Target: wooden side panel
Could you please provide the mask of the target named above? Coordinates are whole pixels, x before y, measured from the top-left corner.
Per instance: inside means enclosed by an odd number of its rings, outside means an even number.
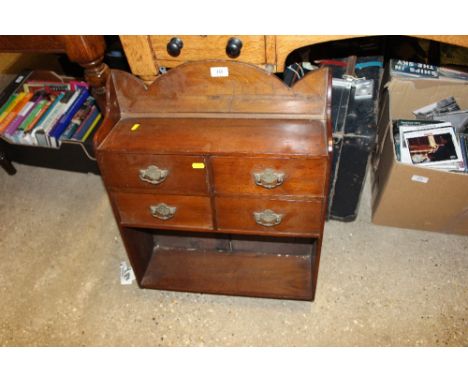
[[[138,283],[141,287],[141,282],[146,271],[150,260],[154,245],[152,235],[146,231],[141,229],[125,227],[119,224],[119,229],[133,270],[135,274]]]
[[[142,281],[142,287],[180,291],[202,292],[235,295],[312,300],[313,290],[311,274],[313,255],[297,256],[284,256],[249,253],[222,253],[206,251],[199,251],[189,252],[180,250],[164,251],[156,250],[152,258],[147,271]]]
[[[240,158],[236,157],[214,157],[210,160],[213,166],[214,178],[214,186],[216,194],[236,194],[240,195],[245,194],[264,196],[286,195],[297,196],[322,196],[324,193],[325,182],[324,182],[327,165],[327,158],[293,159],[259,158],[245,157]],[[256,184],[254,174],[261,173],[268,169],[274,170],[275,172],[285,174],[282,183],[274,188],[269,189]]]
[[[132,73],[138,76],[144,80],[154,80],[158,74],[159,67],[155,61],[154,61],[152,49],[148,36],[144,35],[121,35],[120,38],[125,54],[131,69]]]
[[[271,35],[267,35],[266,37],[265,35],[265,63],[273,66],[272,70],[276,72],[277,57],[276,52],[276,36]]]

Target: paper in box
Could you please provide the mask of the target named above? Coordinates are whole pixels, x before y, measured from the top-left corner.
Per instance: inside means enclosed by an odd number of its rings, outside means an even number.
[[[379,122],[378,145],[373,160],[372,199],[372,223],[382,225],[457,234],[468,235],[468,175],[464,173],[449,172],[401,163],[396,159],[394,141],[392,130],[392,120],[401,119],[415,119],[412,111],[420,107],[453,95],[462,109],[468,109],[468,82],[437,79],[405,79],[393,77],[387,85],[383,97]]]

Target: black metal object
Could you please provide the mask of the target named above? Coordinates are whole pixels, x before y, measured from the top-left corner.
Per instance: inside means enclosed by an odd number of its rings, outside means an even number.
[[[354,221],[357,216],[359,203],[366,174],[369,155],[375,147],[378,100],[379,91],[383,69],[381,55],[371,57],[357,57],[354,73],[354,77],[373,81],[372,97],[362,97],[357,94],[357,87],[351,86],[348,92],[341,87],[333,87],[332,94],[332,118],[333,126],[334,154],[329,201],[328,219],[344,221]],[[333,71],[334,78],[340,78],[345,74],[342,66]]]
[[[0,165],[9,175],[13,175],[16,173],[16,169],[13,166],[11,162],[7,156],[6,153],[0,150]]]

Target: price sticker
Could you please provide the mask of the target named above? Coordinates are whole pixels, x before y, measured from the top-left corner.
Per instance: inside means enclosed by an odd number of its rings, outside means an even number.
[[[211,67],[210,69],[211,77],[228,77],[229,75],[229,71],[227,67]]]
[[[412,181],[423,183],[428,183],[429,179],[428,177],[417,175],[413,175],[411,178]]]

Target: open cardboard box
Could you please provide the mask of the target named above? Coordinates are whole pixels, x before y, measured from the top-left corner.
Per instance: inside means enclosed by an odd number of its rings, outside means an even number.
[[[468,109],[468,82],[433,79],[403,79],[395,77],[391,79],[383,96],[380,119],[378,126],[377,149],[372,160],[373,171],[372,186],[372,223],[382,225],[457,234],[468,235],[468,174],[441,171],[402,163],[396,160],[394,141],[392,131],[392,119],[415,119],[412,110],[453,95],[462,109]]]

